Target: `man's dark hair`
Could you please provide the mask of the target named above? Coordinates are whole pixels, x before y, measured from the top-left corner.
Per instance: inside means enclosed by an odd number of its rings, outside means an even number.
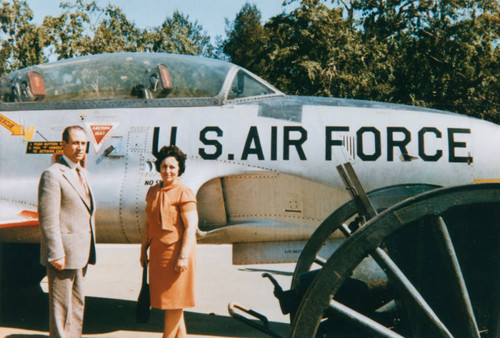
[[[69,126],[64,129],[62,136],[62,140],[67,143],[69,142],[69,136],[72,129],[78,129],[84,132],[85,134],[85,129],[80,126],[76,125],[72,126]]]
[[[185,164],[186,156],[177,146],[171,145],[162,147],[156,156],[157,160],[155,162],[156,171],[160,172],[161,164],[165,158],[170,157],[174,157],[177,161],[179,165],[179,171],[178,176],[181,176],[185,169]]]

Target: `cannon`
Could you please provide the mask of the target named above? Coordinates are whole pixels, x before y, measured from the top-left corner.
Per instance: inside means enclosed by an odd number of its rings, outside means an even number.
[[[289,290],[284,291],[271,275],[263,274],[272,281],[283,313],[290,314],[290,337],[500,337],[499,321],[500,295],[498,281],[500,274],[499,252],[500,206],[500,183],[483,183],[445,187],[417,184],[392,186],[365,193],[351,165],[347,163],[337,167],[353,199],[336,210],[319,225],[305,246],[296,265]],[[338,230],[346,237],[343,243],[330,257],[320,257],[319,252],[330,236]]]

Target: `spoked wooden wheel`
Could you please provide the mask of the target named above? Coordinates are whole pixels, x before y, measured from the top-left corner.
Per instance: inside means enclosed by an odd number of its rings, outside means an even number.
[[[419,337],[498,337],[500,290],[497,284],[500,276],[499,254],[500,206],[500,184],[488,183],[436,189],[407,199],[387,209],[374,217],[345,241],[341,246],[326,262],[306,292],[292,322],[291,337],[333,336],[388,337],[406,336]],[[371,256],[386,274],[393,293],[392,309],[389,321],[378,313],[364,313],[341,303],[337,296],[338,291],[349,279],[353,271],[366,256]],[[384,307],[391,307],[387,302]]]
[[[346,236],[346,231],[352,231],[346,228],[349,221],[359,217],[357,201],[351,200],[346,203],[337,209],[320,224],[308,241],[302,251],[295,268],[291,284],[291,288],[295,288],[298,283],[300,275],[310,270],[314,263],[322,265],[326,262],[325,258],[319,256],[320,250],[334,232],[340,229]],[[427,191],[438,188],[438,186],[421,184],[407,184],[386,187],[370,191],[367,195],[375,209],[379,212],[411,196]]]

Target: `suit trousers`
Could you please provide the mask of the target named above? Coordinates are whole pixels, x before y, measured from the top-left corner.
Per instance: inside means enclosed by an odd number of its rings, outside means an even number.
[[[84,278],[86,273],[87,267],[79,269],[72,269],[58,270],[51,266],[47,266],[47,271],[49,290],[49,321],[50,337],[59,337],[66,338],[81,337],[82,331],[85,298],[84,291]]]

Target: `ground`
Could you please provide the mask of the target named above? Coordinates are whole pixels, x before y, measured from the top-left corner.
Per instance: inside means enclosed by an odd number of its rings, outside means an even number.
[[[273,275],[285,290],[289,288],[294,264],[286,264],[235,266],[231,264],[231,245],[198,245],[197,288],[197,307],[185,310],[188,337],[267,337],[269,336],[228,315],[228,304],[232,302],[236,303],[265,315],[270,323],[270,328],[282,336],[286,336],[289,329],[289,317],[281,314],[278,302],[273,295],[273,287],[269,280],[261,277],[263,271]],[[137,324],[135,318],[135,307],[141,284],[142,270],[139,263],[139,245],[111,244],[101,244],[97,246],[98,265],[89,267],[86,283],[86,309],[83,336],[108,338],[115,337],[159,337],[163,327],[161,311],[154,309],[147,324]],[[38,288],[24,290],[25,300],[17,301],[6,310],[4,300],[0,305],[4,307],[0,313],[0,337],[47,337],[48,319],[47,283],[45,278]]]

